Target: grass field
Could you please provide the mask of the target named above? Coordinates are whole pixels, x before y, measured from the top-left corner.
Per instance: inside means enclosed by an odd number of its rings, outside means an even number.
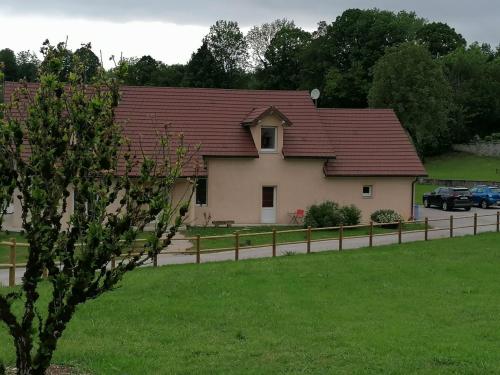
[[[54,359],[55,363],[72,365],[96,374],[405,374],[500,374],[500,251],[498,234],[490,233],[476,236],[381,247],[363,250],[303,255],[245,261],[172,266],[137,270],[126,277],[122,287],[81,307],[63,337]],[[14,357],[3,326],[0,330],[0,357],[12,364]]]
[[[477,156],[472,154],[453,152],[436,157],[428,158],[425,162],[425,166],[430,178],[447,179],[479,180],[488,181],[500,181],[500,173],[496,172],[500,170],[500,158]]]
[[[211,227],[192,227],[182,233],[187,237],[193,237],[199,234],[201,237],[210,236],[219,236],[233,234],[237,231],[244,236],[240,236],[240,247],[253,246],[268,245],[272,244],[272,226],[252,226],[248,227],[217,228]],[[284,227],[276,227],[277,233],[276,239],[277,243],[298,242],[306,241],[307,235],[306,230],[286,233],[278,233],[280,231],[304,229],[298,226]],[[201,250],[206,250],[224,248],[234,248],[235,244],[235,240],[233,236],[221,238],[202,239],[200,245]],[[339,237],[339,230],[312,230],[311,240],[322,239],[334,239]],[[345,229],[343,233],[345,237],[356,236],[364,236],[369,234],[369,227],[365,228],[351,228]],[[403,231],[423,229],[423,224],[403,224]],[[397,231],[397,228],[386,228],[374,227],[374,234],[387,233]],[[253,233],[257,235],[247,235]]]

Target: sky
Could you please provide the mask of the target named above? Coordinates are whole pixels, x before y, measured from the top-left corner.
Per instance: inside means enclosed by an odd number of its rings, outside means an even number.
[[[252,26],[282,18],[294,20],[296,24],[310,31],[314,30],[318,21],[323,20],[331,22],[347,8],[376,8],[396,11],[411,10],[430,21],[446,22],[464,36],[469,43],[475,41],[486,42],[496,47],[500,42],[500,3],[494,0],[422,0],[418,1],[394,0],[234,0],[227,1],[217,0],[206,1],[198,0],[83,0],[0,0],[0,49],[7,47],[15,51],[28,50],[38,52],[43,41],[48,38],[53,44],[67,39],[69,48],[76,49],[83,43],[91,42],[94,52],[102,57],[106,66],[110,66],[109,56],[139,57],[148,54],[168,64],[187,62],[192,54],[201,44],[202,38],[208,33],[209,27],[219,19],[236,20],[245,33]]]

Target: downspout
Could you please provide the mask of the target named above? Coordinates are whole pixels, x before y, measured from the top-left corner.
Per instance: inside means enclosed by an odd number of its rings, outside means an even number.
[[[411,186],[411,219],[415,220],[417,219],[415,216],[415,204],[414,206],[415,200],[415,184],[417,183],[418,179],[419,178],[415,178]]]

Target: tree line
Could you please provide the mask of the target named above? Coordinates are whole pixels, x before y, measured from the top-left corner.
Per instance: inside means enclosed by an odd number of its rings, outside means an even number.
[[[474,43],[467,45],[466,40],[454,29],[443,22],[429,22],[412,12],[394,12],[376,9],[347,9],[331,23],[321,21],[313,32],[309,32],[296,25],[293,20],[281,19],[253,27],[244,35],[237,22],[220,20],[213,25],[187,63],[169,65],[148,55],[137,58],[120,58],[112,69],[126,85],[148,85],[153,86],[306,90],[318,87],[322,94],[317,105],[325,107],[388,107],[394,109],[413,140],[421,157],[446,151],[452,143],[468,141],[475,135],[485,136],[500,130],[500,51],[486,44]],[[0,60],[7,80],[36,80],[36,70],[46,62],[39,61],[35,55],[26,51],[16,54],[11,50],[5,49],[0,52]],[[72,52],[61,42],[54,51],[60,64],[68,68],[60,70],[64,76],[75,62],[83,62],[86,67],[85,78],[90,83],[101,65],[100,60],[92,51],[89,43]]]

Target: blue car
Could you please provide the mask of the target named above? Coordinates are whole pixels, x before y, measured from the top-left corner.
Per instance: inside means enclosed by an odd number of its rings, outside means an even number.
[[[489,206],[493,206],[500,205],[500,187],[494,186],[478,185],[469,190],[471,191],[473,203],[484,209],[488,208]]]

